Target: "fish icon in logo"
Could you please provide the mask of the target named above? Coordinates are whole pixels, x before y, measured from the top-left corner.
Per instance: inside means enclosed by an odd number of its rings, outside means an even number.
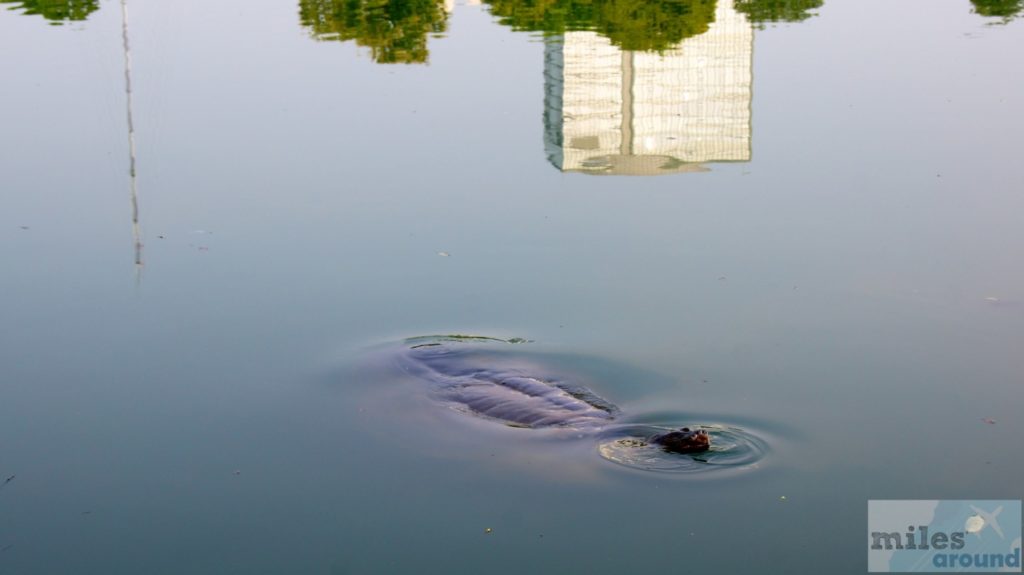
[[[997,517],[1004,509],[1001,505],[991,512],[987,512],[973,505],[969,505],[975,514],[968,518],[965,523],[965,530],[969,533],[973,533],[980,539],[982,530],[987,525],[992,527],[1002,540],[1005,538],[1002,530],[998,522]]]

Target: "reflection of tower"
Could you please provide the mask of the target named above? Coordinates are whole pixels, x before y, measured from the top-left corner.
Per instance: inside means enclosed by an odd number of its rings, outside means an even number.
[[[560,170],[600,174],[650,175],[691,171],[706,171],[701,162],[749,161],[751,156],[751,109],[753,30],[746,17],[733,9],[731,0],[718,0],[714,20],[706,33],[686,39],[679,46],[661,53],[624,51],[612,45],[609,40],[592,32],[566,32],[563,36],[550,38],[545,49],[545,147],[549,161]]]
[[[129,153],[129,167],[131,214],[134,249],[134,259],[137,282],[139,280],[143,263],[142,256],[142,247],[139,218],[137,187],[136,152],[133,112],[133,97],[131,67],[131,56],[128,29],[128,21],[127,0],[121,0],[122,22],[122,41],[123,45],[127,130]]]

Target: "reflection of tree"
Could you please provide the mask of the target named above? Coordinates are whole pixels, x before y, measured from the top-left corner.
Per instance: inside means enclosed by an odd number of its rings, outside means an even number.
[[[99,9],[99,0],[0,0],[0,3],[16,5],[9,8],[13,10],[23,10],[25,15],[41,15],[53,24],[58,25],[65,21],[79,21],[84,20],[93,12]]]
[[[541,32],[554,35],[572,31],[592,30],[608,38],[614,45],[626,50],[665,50],[675,46],[685,39],[706,32],[714,17],[716,0],[485,0],[500,23],[521,31]]]
[[[323,40],[355,40],[358,45],[370,48],[374,60],[379,63],[426,63],[428,56],[427,41],[428,35],[445,32],[447,15],[443,6],[443,0],[300,0],[300,16],[302,24],[311,28],[314,37]]]
[[[1024,8],[1024,0],[970,0],[974,6],[974,12],[982,16],[1002,18],[1003,22],[1008,22],[1018,15]]]
[[[810,11],[819,8],[823,5],[823,0],[736,0],[735,9],[747,16],[748,20],[756,25],[762,25],[767,22],[797,22],[805,20],[814,15]]]

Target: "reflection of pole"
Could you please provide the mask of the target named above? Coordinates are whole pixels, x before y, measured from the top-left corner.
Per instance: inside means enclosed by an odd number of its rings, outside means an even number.
[[[137,192],[136,155],[135,137],[134,132],[131,72],[131,62],[128,29],[127,0],[121,0],[123,49],[124,53],[125,86],[126,98],[127,120],[129,151],[130,195],[131,207],[132,229],[134,247],[134,259],[137,281],[141,273],[142,262],[142,249]]]
[[[621,68],[622,72],[621,95],[621,132],[620,155],[633,155],[633,93],[635,81],[633,61],[634,51],[621,50]]]

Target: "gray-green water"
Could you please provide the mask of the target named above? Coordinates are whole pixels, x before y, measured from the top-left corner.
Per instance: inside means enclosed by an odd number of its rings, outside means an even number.
[[[1019,499],[1023,496],[1024,318],[1024,181],[1019,158],[1024,127],[1024,31],[1019,2],[810,0],[776,15],[765,2],[559,4],[548,13],[509,0],[481,6],[399,2],[350,14],[337,1],[126,2],[137,176],[137,223],[134,227],[120,2],[4,2],[0,26],[0,479],[0,549],[0,574],[103,573],[863,573],[867,499]],[[602,460],[595,441],[501,426],[442,408],[392,358],[404,338],[438,332],[527,337],[522,357],[569,374],[641,421],[734,425],[759,437],[768,448],[756,467],[694,474],[644,472]]]

